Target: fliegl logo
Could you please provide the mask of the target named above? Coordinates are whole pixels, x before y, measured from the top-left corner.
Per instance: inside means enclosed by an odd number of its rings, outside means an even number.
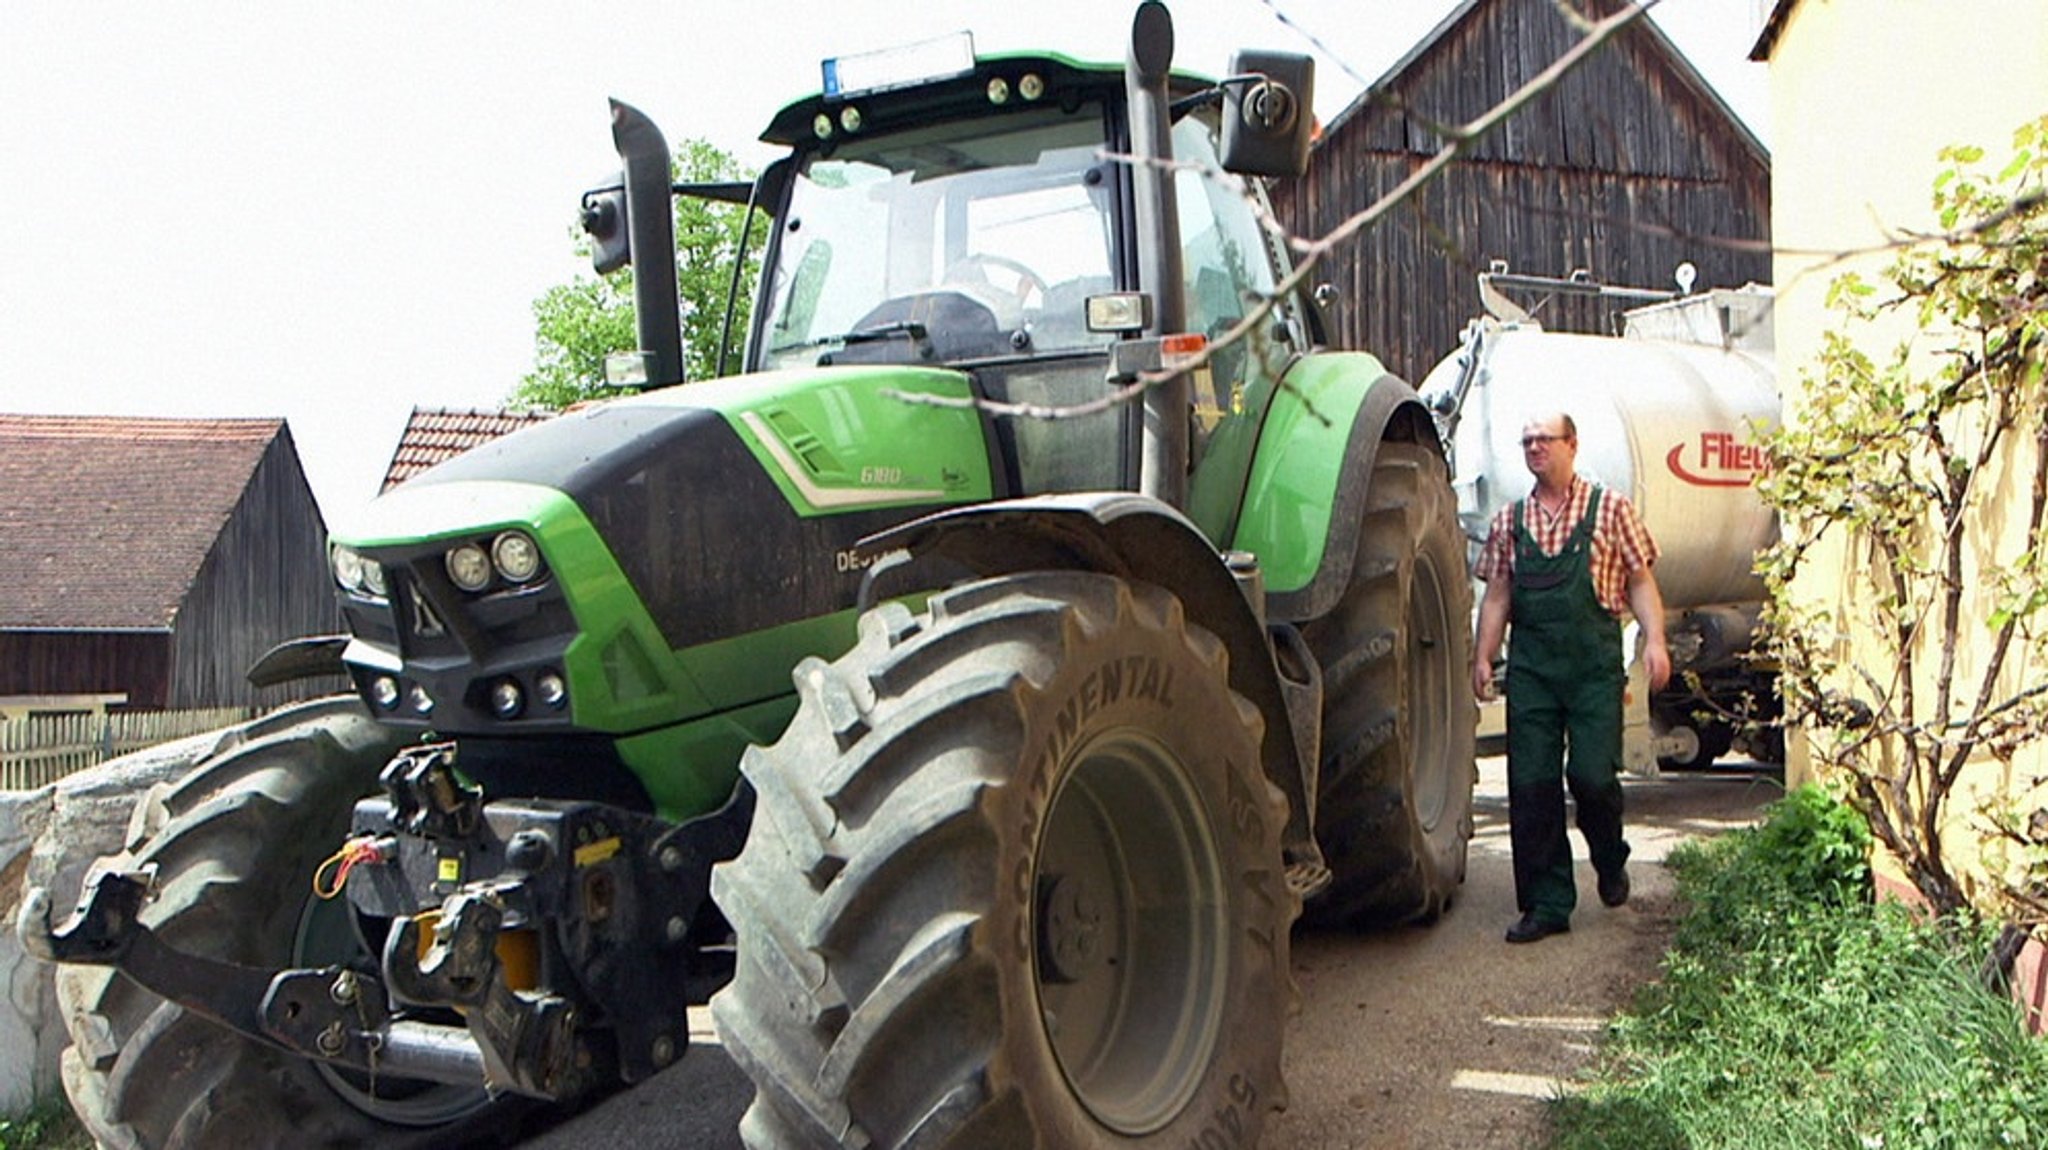
[[[1667,456],[1667,466],[1676,477],[1689,484],[1706,487],[1748,487],[1765,468],[1765,453],[1761,447],[1739,441],[1735,435],[1724,431],[1703,431],[1694,443],[1681,443],[1672,447]]]

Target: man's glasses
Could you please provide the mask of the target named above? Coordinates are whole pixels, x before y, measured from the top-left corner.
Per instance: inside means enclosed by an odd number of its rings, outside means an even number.
[[[1532,434],[1523,436],[1520,441],[1522,448],[1526,450],[1536,445],[1564,441],[1570,437],[1557,434]]]

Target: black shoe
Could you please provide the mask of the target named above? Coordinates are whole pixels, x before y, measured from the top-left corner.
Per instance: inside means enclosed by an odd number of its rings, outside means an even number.
[[[1511,944],[1535,942],[1555,934],[1567,933],[1570,929],[1568,922],[1554,922],[1540,919],[1533,912],[1525,915],[1506,932],[1505,941]]]
[[[1604,905],[1611,908],[1621,907],[1628,902],[1631,891],[1631,884],[1625,868],[1619,868],[1610,875],[1601,876],[1598,881],[1598,895]]]

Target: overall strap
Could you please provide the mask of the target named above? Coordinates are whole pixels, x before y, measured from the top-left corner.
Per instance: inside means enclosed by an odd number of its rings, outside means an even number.
[[[1575,527],[1566,549],[1582,547],[1590,541],[1596,525],[1604,489],[1598,485],[1590,485],[1588,505],[1582,517]]]

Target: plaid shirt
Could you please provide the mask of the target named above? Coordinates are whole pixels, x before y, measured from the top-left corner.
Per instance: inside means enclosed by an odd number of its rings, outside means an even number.
[[[1630,572],[1651,566],[1660,554],[1633,504],[1611,489],[1603,489],[1598,517],[1594,525],[1590,564],[1592,579],[1599,603],[1618,618],[1628,610],[1627,583]],[[1525,524],[1538,548],[1548,556],[1560,552],[1586,511],[1594,485],[1576,476],[1563,511],[1553,516],[1533,497],[1518,502],[1526,507]],[[1473,574],[1485,582],[1511,575],[1514,567],[1514,507],[1512,503],[1497,512]]]

